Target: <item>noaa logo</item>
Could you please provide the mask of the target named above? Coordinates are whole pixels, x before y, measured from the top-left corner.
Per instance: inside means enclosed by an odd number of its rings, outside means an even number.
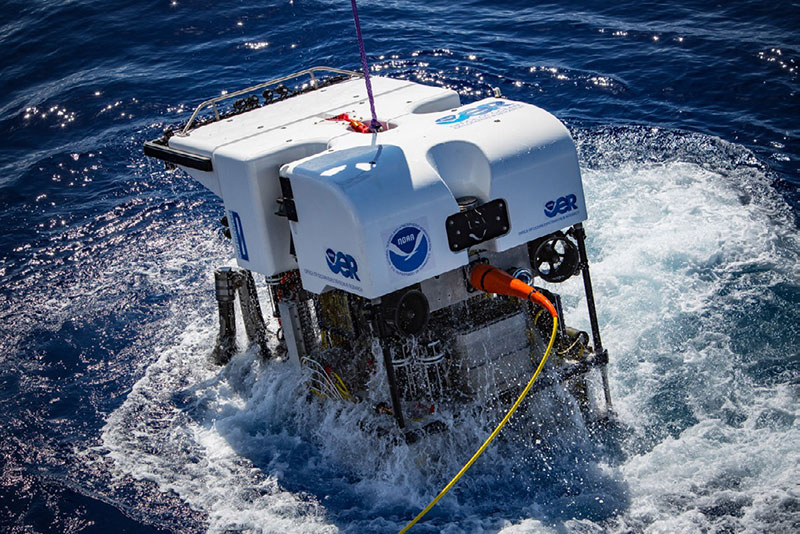
[[[551,218],[559,214],[563,214],[573,210],[578,210],[577,201],[577,197],[573,193],[554,200],[551,200],[546,203],[544,212],[547,217]]]
[[[435,123],[441,125],[447,125],[462,122],[470,118],[490,113],[500,108],[511,105],[502,101],[493,101],[476,106],[462,111],[458,114],[453,114],[442,117],[436,120]]]
[[[406,275],[414,274],[424,267],[430,255],[430,241],[425,229],[415,224],[409,223],[400,227],[393,232],[387,244],[387,257],[390,264],[398,273]]]
[[[326,259],[329,269],[335,274],[340,274],[346,278],[352,278],[360,282],[360,280],[357,274],[358,267],[355,259],[351,256],[342,252],[337,252],[329,248],[326,251]]]

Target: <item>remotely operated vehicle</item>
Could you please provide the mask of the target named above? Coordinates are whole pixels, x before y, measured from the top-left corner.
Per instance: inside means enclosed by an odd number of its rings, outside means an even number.
[[[582,223],[587,217],[576,147],[564,125],[552,115],[533,105],[495,96],[463,105],[456,91],[383,76],[371,78],[380,128],[367,128],[361,119],[370,115],[362,74],[319,66],[203,102],[184,126],[144,145],[145,154],[180,168],[224,200],[224,224],[233,244],[239,269],[223,268],[214,273],[221,331],[213,354],[224,365],[235,351],[235,301],[238,295],[247,334],[266,357],[280,358],[305,370],[313,395],[348,402],[368,397],[369,384],[383,384],[386,401],[376,411],[392,415],[409,436],[417,434],[419,407],[472,401],[501,402],[521,390],[540,361],[553,329],[555,342],[546,377],[567,385],[587,418],[600,412],[588,381],[599,375],[607,411],[612,408],[606,372],[608,357],[602,346],[595,309]],[[556,285],[578,274],[583,277],[592,335],[566,326],[558,293],[534,287],[539,279]],[[281,321],[281,353],[270,346],[252,272],[265,276],[274,315]],[[545,300],[558,318],[556,330],[551,313],[543,313]],[[372,380],[376,373],[385,373],[386,380]]]

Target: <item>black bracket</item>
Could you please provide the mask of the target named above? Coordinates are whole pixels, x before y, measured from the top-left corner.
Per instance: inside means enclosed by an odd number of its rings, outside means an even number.
[[[159,159],[169,164],[178,165],[207,172],[213,171],[213,167],[211,158],[206,157],[169,147],[160,140],[149,141],[144,144],[144,155]]]
[[[279,216],[287,217],[291,221],[298,222],[296,207],[294,201],[291,183],[289,179],[281,176],[279,180],[282,193],[282,197],[277,199],[278,209],[275,214]]]
[[[502,199],[497,199],[481,205],[450,215],[446,221],[446,230],[451,251],[458,252],[508,233],[510,226],[506,200]]]

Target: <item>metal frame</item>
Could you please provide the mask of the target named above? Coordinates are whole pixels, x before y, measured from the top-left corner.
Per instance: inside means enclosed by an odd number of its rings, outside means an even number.
[[[613,407],[612,403],[607,369],[608,359],[608,354],[607,350],[603,348],[601,339],[592,286],[589,270],[589,264],[585,241],[585,231],[582,223],[578,223],[572,227],[572,234],[577,241],[580,258],[580,268],[583,280],[594,346],[595,355],[595,359],[600,367],[601,377],[608,416],[613,413]]]
[[[282,77],[273,79],[266,82],[207,100],[199,104],[184,127],[176,135],[183,136],[187,135],[191,127],[201,110],[209,106],[213,108],[216,120],[220,120],[220,116],[217,104],[220,102],[253,92],[274,85],[306,75],[310,76],[312,86],[316,86],[318,83],[315,72],[330,72],[349,76],[353,78],[363,77],[363,73],[330,67],[320,66],[316,66]]]

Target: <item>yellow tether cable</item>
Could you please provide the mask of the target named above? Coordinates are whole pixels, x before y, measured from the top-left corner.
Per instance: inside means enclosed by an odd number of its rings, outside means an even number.
[[[337,379],[338,383],[336,386],[337,389],[340,393],[346,400],[351,400],[352,396],[349,391],[345,384],[341,378],[336,372],[332,372],[333,376]]]
[[[404,534],[420,520],[423,516],[427,514],[443,496],[447,494],[458,481],[472,465],[499,433],[509,420],[529,391],[542,370],[555,342],[557,330],[557,317],[553,316],[553,328],[550,340],[546,350],[535,372],[530,380],[515,402],[495,429],[471,458],[455,476],[430,503],[427,507],[423,510],[409,523],[397,534]]]

